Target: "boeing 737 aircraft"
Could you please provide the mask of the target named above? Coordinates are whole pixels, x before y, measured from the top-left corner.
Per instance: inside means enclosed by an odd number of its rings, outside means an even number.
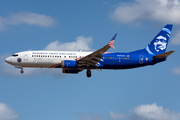
[[[62,72],[65,73],[71,73],[76,74],[86,69],[86,73],[87,77],[91,77],[91,70],[94,69],[127,69],[141,67],[149,65],[153,65],[157,63],[165,61],[170,54],[174,52],[174,51],[165,52],[167,47],[173,25],[169,24],[167,24],[156,36],[144,49],[142,49],[135,51],[127,53],[114,52],[106,52],[110,47],[114,48],[114,46],[113,45],[117,34],[115,34],[112,38],[109,43],[100,49],[94,52],[88,52],[76,51],[78,52],[70,51],[28,51],[20,52],[16,53],[9,57],[5,59],[5,63],[6,62],[16,67],[21,69],[20,73],[24,73],[23,68],[24,67],[29,67],[50,68],[62,68]]]

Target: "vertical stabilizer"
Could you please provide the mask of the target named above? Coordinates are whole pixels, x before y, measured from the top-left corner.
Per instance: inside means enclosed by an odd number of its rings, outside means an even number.
[[[168,43],[171,33],[171,32],[173,25],[171,24],[167,24],[156,36],[147,46],[145,49],[149,54],[156,55],[160,54],[165,53]]]

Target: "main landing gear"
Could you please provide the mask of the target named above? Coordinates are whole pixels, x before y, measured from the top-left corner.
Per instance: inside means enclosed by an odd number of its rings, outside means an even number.
[[[87,69],[86,74],[89,79],[91,76],[91,70],[89,69]]]

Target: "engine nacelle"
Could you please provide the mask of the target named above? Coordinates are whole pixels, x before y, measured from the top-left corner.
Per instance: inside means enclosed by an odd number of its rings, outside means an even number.
[[[62,69],[63,74],[64,73],[67,73],[76,74],[82,70],[74,69]]]
[[[71,68],[78,68],[78,64],[77,61],[69,60],[63,60],[61,63],[61,68],[66,68],[64,69]]]

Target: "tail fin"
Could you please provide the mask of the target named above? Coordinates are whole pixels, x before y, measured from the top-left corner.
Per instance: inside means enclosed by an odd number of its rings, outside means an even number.
[[[171,32],[173,25],[171,24],[167,24],[156,36],[147,46],[145,49],[149,54],[156,55],[160,54],[165,53],[168,43],[171,33]]]

